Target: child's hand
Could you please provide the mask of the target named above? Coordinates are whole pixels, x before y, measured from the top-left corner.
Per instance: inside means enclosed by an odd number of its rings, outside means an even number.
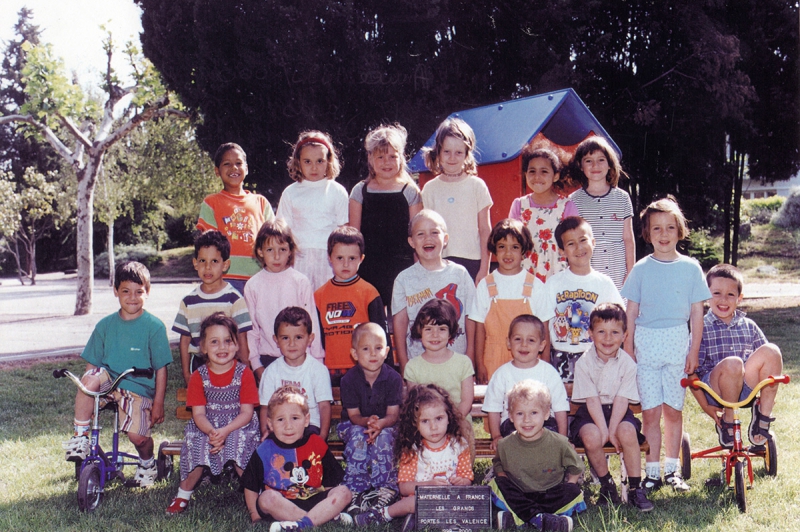
[[[454,475],[450,477],[449,482],[451,485],[460,486],[468,486],[472,484],[472,481],[466,478]]]
[[[617,437],[616,430],[609,434],[609,441],[614,447],[618,454],[619,453],[621,448],[620,445],[619,441]]]
[[[478,385],[483,385],[488,383],[488,371],[484,363],[478,363],[476,369],[476,380]]]
[[[693,374],[696,370],[699,364],[699,355],[696,351],[695,353],[690,352],[687,356],[684,371],[688,375]]]
[[[151,424],[155,425],[163,423],[165,418],[164,409],[164,404],[154,401],[151,408],[150,415]]]
[[[490,448],[493,451],[497,451],[497,447],[499,440],[503,437],[500,435],[496,436],[494,436],[491,441]]]
[[[382,427],[378,424],[379,420],[378,416],[374,415],[367,419],[367,427],[364,433],[368,436],[367,440],[368,444],[374,444],[375,440],[382,430]]]

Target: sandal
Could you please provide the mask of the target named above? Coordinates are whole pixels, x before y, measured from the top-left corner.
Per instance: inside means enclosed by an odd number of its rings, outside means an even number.
[[[758,443],[754,439],[759,436],[768,440],[772,439],[772,435],[770,431],[771,422],[775,422],[775,418],[764,415],[760,412],[760,402],[756,401],[752,407],[752,416],[748,431],[748,436],[751,443],[758,447],[763,447],[766,441]]]
[[[729,449],[733,447],[734,441],[734,423],[730,422],[726,422],[720,418],[720,424],[715,426],[717,431],[719,443],[723,448]]]

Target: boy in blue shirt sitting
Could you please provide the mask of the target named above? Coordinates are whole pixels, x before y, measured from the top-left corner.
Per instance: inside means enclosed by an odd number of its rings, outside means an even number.
[[[153,368],[154,374],[151,378],[127,376],[110,397],[119,404],[120,430],[126,433],[140,456],[140,463],[135,475],[128,483],[134,487],[149,487],[155,482],[157,471],[153,452],[154,444],[150,433],[152,426],[164,421],[164,403],[167,380],[167,365],[173,361],[163,321],[142,309],[150,288],[150,275],[146,267],[137,261],[119,264],[115,270],[114,293],[120,304],[120,310],[102,319],[96,326],[81,356],[88,363],[81,382],[91,391],[108,390],[116,376],[133,366],[140,369]],[[89,454],[90,446],[88,438],[95,399],[78,390],[75,401],[74,436],[64,444],[67,461],[82,461]]]

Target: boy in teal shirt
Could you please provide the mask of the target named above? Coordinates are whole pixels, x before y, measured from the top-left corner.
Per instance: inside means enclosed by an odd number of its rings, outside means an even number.
[[[145,487],[154,484],[157,474],[153,451],[154,445],[150,432],[152,425],[163,422],[167,372],[166,366],[173,361],[163,321],[142,309],[150,288],[149,270],[137,261],[120,264],[115,270],[114,293],[120,304],[120,310],[102,319],[96,326],[81,356],[88,364],[81,381],[89,390],[96,391],[110,388],[112,382],[122,372],[132,367],[141,369],[152,368],[155,374],[150,378],[129,376],[123,380],[110,397],[119,404],[120,430],[127,433],[141,459],[136,473],[129,483],[134,486]],[[93,398],[78,390],[75,403],[74,436],[64,444],[67,461],[81,461],[88,455],[90,446],[88,438],[94,403]]]

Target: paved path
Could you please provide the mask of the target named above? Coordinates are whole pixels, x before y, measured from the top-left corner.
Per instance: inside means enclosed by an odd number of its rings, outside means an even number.
[[[3,278],[0,287],[0,363],[49,356],[80,354],[95,325],[103,317],[119,309],[118,302],[106,280],[95,281],[93,313],[85,316],[73,316],[75,302],[76,282],[75,276],[56,273],[38,275],[35,286],[21,286],[15,278]],[[169,330],[175,317],[180,299],[190,291],[194,284],[182,282],[178,283],[154,283],[144,308],[160,318],[167,326],[170,341],[175,345],[179,336]],[[747,283],[745,297],[800,296],[800,284],[776,283]]]
[[[21,286],[16,279],[3,278],[0,287],[0,362],[50,356],[79,354],[88,340],[95,325],[101,318],[119,309],[119,303],[106,279],[95,280],[92,314],[82,316],[73,316],[75,303],[76,283],[75,275],[54,274],[38,275],[36,286]],[[180,299],[192,289],[193,285],[189,283],[153,283],[145,308],[156,315],[167,325],[170,343],[178,343],[178,334],[169,331],[176,315]]]

